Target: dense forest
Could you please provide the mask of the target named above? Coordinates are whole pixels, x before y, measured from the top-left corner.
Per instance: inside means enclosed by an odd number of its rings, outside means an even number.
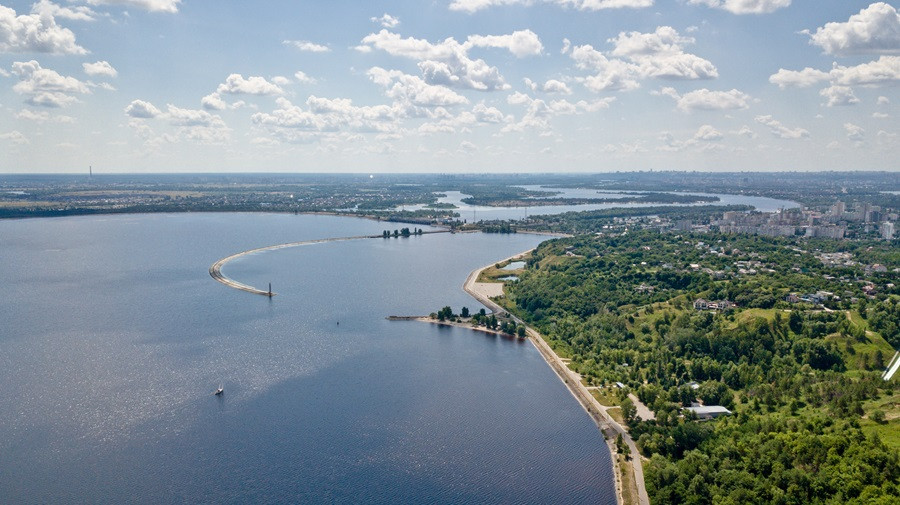
[[[894,283],[900,263],[900,251],[883,242],[815,241],[718,234],[662,234],[651,230],[615,235],[587,235],[545,242],[535,251],[524,272],[507,287],[507,307],[541,331],[554,348],[589,385],[604,386],[620,381],[654,412],[655,420],[641,421],[625,399],[622,406],[629,429],[646,459],[646,485],[654,503],[894,503],[900,495],[900,399],[896,378],[886,382],[880,376],[900,343],[900,293]],[[700,422],[685,407],[698,404],[726,406],[734,415]],[[882,273],[868,268],[875,260],[887,268]],[[714,302],[715,310],[694,304],[698,300]],[[836,252],[844,253],[839,263],[832,260]]]

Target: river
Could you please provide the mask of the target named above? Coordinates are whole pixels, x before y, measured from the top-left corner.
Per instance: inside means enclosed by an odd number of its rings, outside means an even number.
[[[475,268],[533,247],[545,238],[529,235],[446,234],[324,243],[246,255],[225,265],[225,275],[255,287],[272,283],[277,296],[271,299],[228,288],[210,278],[207,269],[218,259],[240,251],[273,244],[334,237],[376,234],[396,224],[329,216],[257,214],[151,214],[0,221],[0,322],[0,496],[4,503],[611,503],[615,502],[610,456],[597,428],[532,346],[463,329],[385,320],[385,316],[429,313],[443,306],[481,308],[460,289],[467,273]],[[226,389],[220,398],[211,394],[220,384]]]

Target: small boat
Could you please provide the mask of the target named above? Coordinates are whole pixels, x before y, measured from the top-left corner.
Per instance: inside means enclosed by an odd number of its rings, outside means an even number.
[[[224,393],[224,389],[222,385],[221,385],[215,390],[214,395],[219,396],[223,394]]]

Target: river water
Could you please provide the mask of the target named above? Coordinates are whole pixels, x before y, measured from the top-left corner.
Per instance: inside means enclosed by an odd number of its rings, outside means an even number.
[[[537,245],[544,238],[528,235],[444,234],[317,244],[244,256],[226,265],[224,274],[259,288],[273,282],[274,299],[231,289],[210,279],[207,270],[214,261],[235,252],[284,242],[379,233],[394,224],[328,216],[253,214],[155,214],[0,221],[0,502],[9,503],[607,503],[615,502],[610,458],[600,432],[529,342],[510,341],[467,330],[385,320],[385,316],[429,313],[443,306],[481,308],[460,289],[468,271]],[[220,398],[210,394],[221,384],[226,390]]]
[[[745,195],[699,193],[700,192],[684,193],[668,192],[672,194],[684,194],[717,197],[719,201],[684,204],[646,203],[608,203],[565,205],[542,205],[541,200],[547,198],[583,198],[608,199],[626,198],[642,192],[608,191],[580,188],[549,188],[538,185],[526,185],[521,187],[528,190],[548,192],[550,196],[533,198],[533,205],[514,207],[495,207],[479,205],[472,205],[461,201],[470,196],[455,190],[442,192],[443,196],[438,198],[437,202],[455,205],[454,211],[460,215],[460,219],[470,222],[497,220],[523,220],[531,216],[546,215],[617,208],[633,208],[663,206],[736,205],[748,205],[761,212],[773,212],[783,209],[800,207],[799,203],[791,201],[764,197]],[[406,210],[417,210],[426,207],[423,205],[401,207]]]

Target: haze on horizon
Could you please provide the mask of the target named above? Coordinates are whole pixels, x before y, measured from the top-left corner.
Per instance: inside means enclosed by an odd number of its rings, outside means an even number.
[[[503,0],[226,2],[207,0],[0,0],[0,173],[85,172],[90,164],[96,172],[519,172],[653,170],[771,171],[778,170],[897,170],[900,63],[900,15],[890,1],[799,2],[788,0]]]

